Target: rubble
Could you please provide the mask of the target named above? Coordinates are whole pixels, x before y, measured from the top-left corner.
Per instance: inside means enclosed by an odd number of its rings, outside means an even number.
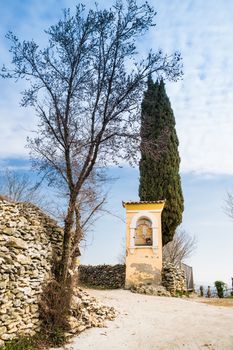
[[[71,330],[67,335],[77,334],[83,331],[87,328],[94,327],[105,327],[105,320],[114,320],[117,315],[116,310],[112,307],[105,306],[101,303],[95,298],[91,296],[85,291],[80,288],[74,288],[74,295],[72,299],[71,310],[71,314],[69,318],[69,322]]]
[[[131,291],[134,293],[145,294],[147,295],[162,296],[170,297],[171,295],[169,291],[167,291],[165,287],[161,286],[156,286],[150,285],[140,284],[131,288]]]
[[[136,293],[159,296],[172,296],[183,295],[187,291],[185,275],[184,271],[180,268],[171,263],[164,262],[162,272],[162,285],[155,286],[148,284],[142,284],[142,283],[131,288],[131,291]]]

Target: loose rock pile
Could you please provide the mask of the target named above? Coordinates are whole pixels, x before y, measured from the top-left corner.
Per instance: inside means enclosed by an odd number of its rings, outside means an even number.
[[[100,303],[96,298],[92,297],[86,292],[79,288],[74,289],[74,295],[72,300],[72,304],[71,317],[70,315],[69,320],[71,331],[67,335],[67,336],[81,332],[87,328],[94,327],[105,327],[105,320],[114,320],[117,315],[117,313],[114,308],[105,306]]]
[[[149,295],[160,296],[165,296],[170,297],[171,295],[169,291],[167,291],[165,287],[161,286],[144,285],[142,284],[143,285],[138,285],[131,288],[131,290],[133,293],[137,293]]]
[[[162,277],[162,285],[169,291],[172,296],[176,296],[178,292],[179,293],[183,293],[186,292],[187,288],[186,287],[186,283],[185,274],[183,270],[171,263],[165,263],[163,264]]]
[[[79,282],[84,285],[96,286],[98,287],[115,289],[120,288],[124,288],[125,282],[125,265],[118,264],[116,265],[99,265],[95,266],[87,265],[80,265],[78,270],[78,274]]]
[[[57,226],[56,222],[44,214],[36,207],[27,203],[11,203],[4,200],[0,200],[0,340],[6,340],[14,338],[18,335],[22,334],[27,335],[32,335],[39,329],[40,325],[38,310],[38,300],[41,292],[42,284],[50,275],[52,262],[54,255],[59,255],[59,251],[58,247],[61,243],[62,235],[62,229]]]

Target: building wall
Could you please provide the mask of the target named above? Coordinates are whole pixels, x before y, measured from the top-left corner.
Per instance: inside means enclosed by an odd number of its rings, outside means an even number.
[[[32,335],[39,329],[40,325],[38,309],[38,306],[44,282],[51,276],[51,269],[55,257],[59,257],[59,247],[61,247],[62,236],[63,230],[57,226],[56,222],[47,216],[36,207],[28,203],[12,203],[4,200],[0,200],[0,341],[11,339],[21,335]]]
[[[161,284],[162,256],[162,246],[161,223],[161,214],[164,204],[165,203],[153,204],[129,204],[125,205],[126,209],[126,280],[125,287],[128,288],[137,285],[141,283],[146,284],[158,285]],[[132,223],[137,221],[135,220],[141,217],[148,217],[152,222],[153,229],[155,230],[155,234],[153,238],[153,245],[145,247],[132,247]]]

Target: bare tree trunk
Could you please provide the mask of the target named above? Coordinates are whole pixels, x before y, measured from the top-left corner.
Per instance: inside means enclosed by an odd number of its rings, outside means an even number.
[[[62,251],[60,276],[59,277],[61,281],[61,282],[65,282],[67,280],[69,267],[70,267],[70,256],[72,237],[72,230],[74,222],[74,217],[76,202],[75,196],[71,195],[68,208],[67,214],[65,220],[64,232],[63,243]]]
[[[76,203],[75,212],[75,217],[76,221],[75,230],[75,235],[73,239],[72,246],[71,255],[70,253],[71,259],[71,267],[72,271],[74,271],[76,263],[76,257],[82,255],[80,254],[79,245],[83,237],[83,230],[81,224],[81,218],[79,206]]]

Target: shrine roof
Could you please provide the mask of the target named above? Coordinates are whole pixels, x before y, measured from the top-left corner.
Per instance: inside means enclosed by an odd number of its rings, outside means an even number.
[[[124,205],[129,205],[134,204],[138,205],[142,204],[140,205],[147,204],[165,204],[166,200],[159,200],[155,201],[124,201],[126,202],[122,201],[123,208],[124,207],[126,206]]]

